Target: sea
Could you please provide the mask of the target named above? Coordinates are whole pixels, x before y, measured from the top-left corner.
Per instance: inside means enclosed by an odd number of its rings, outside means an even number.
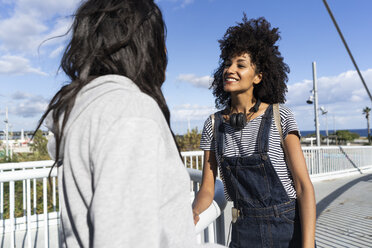
[[[347,130],[353,133],[355,133],[359,134],[360,137],[367,137],[368,135],[368,133],[367,128],[365,129],[339,129],[342,130]],[[301,129],[301,136],[304,137],[310,134],[315,134],[315,130],[310,130],[302,131]],[[326,130],[320,130],[320,134],[326,136]],[[334,130],[328,130],[329,135],[334,133]]]
[[[347,130],[351,132],[359,134],[360,137],[367,137],[368,135],[367,129],[339,129],[342,130]],[[306,131],[300,130],[302,138],[310,134],[315,134],[315,130],[304,130]],[[11,137],[8,138],[13,139],[19,139],[21,138],[20,135],[15,135]],[[326,136],[326,130],[320,130],[320,134]],[[5,138],[3,134],[0,134],[0,140],[4,140]],[[328,130],[329,134],[330,135],[334,133],[334,130]],[[30,138],[32,136],[30,135],[26,136]],[[32,133],[31,131],[27,133]]]

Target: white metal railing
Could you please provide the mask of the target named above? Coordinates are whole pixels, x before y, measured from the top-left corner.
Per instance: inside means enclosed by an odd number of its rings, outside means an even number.
[[[310,175],[315,176],[320,176],[328,174],[343,173],[353,171],[363,171],[361,170],[372,168],[372,146],[336,146],[306,147],[302,147],[308,169]],[[190,152],[181,152],[184,162],[187,168],[201,169],[203,165],[203,151],[192,151]]]
[[[51,174],[52,186],[52,192],[51,196],[47,193],[48,184],[47,180],[53,161],[32,161],[34,162],[11,163],[0,164],[0,237],[3,236],[0,240],[0,247],[13,247],[20,246],[16,239],[26,240],[27,247],[37,246],[33,242],[31,236],[31,230],[42,228],[44,235],[44,247],[50,247],[49,236],[49,226],[54,225],[58,225],[59,219],[59,209],[56,209],[58,199],[56,189],[56,180],[57,172],[54,168]],[[215,243],[221,240],[219,243],[224,243],[224,237],[223,218],[218,218],[223,212],[226,202],[223,191],[223,186],[221,180],[216,180],[216,188],[215,199],[211,205],[207,210],[200,214],[200,220],[196,228],[198,234],[197,238],[199,242],[208,243]],[[190,175],[192,199],[199,188],[202,176],[201,171],[196,169],[187,169]],[[43,213],[37,213],[37,195],[36,184],[42,180],[42,199]],[[189,164],[194,163],[193,167],[198,168],[195,163],[201,163],[202,160],[189,153],[186,159]],[[16,199],[16,184],[22,188],[22,199]],[[22,203],[22,214],[16,215],[16,201]],[[52,201],[53,211],[48,211],[48,201]],[[6,210],[6,194],[9,202]],[[4,242],[5,235],[9,236],[7,242]],[[195,153],[200,157],[200,151]],[[19,234],[20,231],[25,231],[25,233]],[[37,243],[41,243],[40,239]]]
[[[202,170],[202,168],[204,161],[204,152],[202,151],[189,151],[185,152],[181,152],[181,153],[183,160],[184,163],[187,169],[188,168]]]
[[[19,231],[25,231],[24,239],[30,248],[31,241],[30,229],[44,227],[44,246],[49,248],[49,239],[48,226],[58,224],[59,212],[57,208],[58,204],[58,199],[56,189],[56,170],[51,174],[52,178],[51,197],[47,193],[48,184],[47,179],[53,161],[36,161],[30,162],[0,164],[0,235],[10,235],[10,240],[9,247],[15,247],[16,239],[15,234]],[[303,147],[303,151],[305,156],[309,172],[311,176],[318,176],[357,171],[361,172],[365,169],[372,168],[372,146],[332,146],[326,147]],[[225,235],[218,230],[223,216],[219,218],[211,224],[211,219],[218,217],[219,214],[223,215],[222,199],[215,199],[209,210],[200,216],[201,218],[200,222],[196,227],[198,231],[205,229],[199,236],[199,242],[213,242],[224,243],[224,239]],[[191,176],[190,189],[193,195],[199,190],[201,179],[201,173],[194,170],[201,170],[204,162],[203,151],[193,151],[191,152],[182,152],[184,162]],[[43,191],[41,198],[43,208],[41,213],[37,211],[38,197],[36,187],[37,184],[41,184]],[[223,189],[222,184],[218,180],[216,190],[216,195],[223,195]],[[21,188],[22,194],[22,199],[15,199],[15,193],[16,187]],[[48,201],[52,203],[52,211],[48,210]],[[21,214],[15,215],[17,208],[21,208]],[[4,239],[1,239],[0,245],[3,246]],[[21,206],[15,206],[21,201]],[[208,223],[208,228],[204,228]]]
[[[44,247],[49,247],[49,225],[58,225],[58,217],[56,183],[56,170],[52,170],[51,177],[52,185],[50,191],[51,198],[48,194],[48,183],[47,181],[53,161],[36,161],[32,162],[11,163],[0,164],[0,234],[2,234],[1,247],[6,243],[5,247],[15,247],[25,243],[29,247],[33,246],[32,242],[31,231],[43,227],[44,243]],[[16,191],[21,191],[22,199],[16,199]],[[38,197],[37,187],[42,187],[42,196]],[[48,201],[51,201],[52,209],[48,211]],[[42,209],[38,209],[38,204],[41,204]],[[23,233],[21,234],[16,237],[16,233]],[[8,200],[8,204],[4,203]]]
[[[361,171],[372,168],[372,146],[323,146],[319,147],[302,147],[307,165],[309,173],[313,178],[315,177],[345,173],[355,171]]]
[[[224,219],[223,212],[226,206],[227,202],[224,195],[223,183],[220,179],[216,179],[215,188],[215,194],[214,199],[211,205],[203,212],[199,215],[200,219],[195,228],[197,234],[197,239],[199,243],[214,243],[225,244],[225,240]],[[193,185],[191,193],[193,199],[200,187],[200,184],[202,180],[202,172],[199,170],[187,168],[191,181]]]
[[[215,188],[215,198],[210,207],[205,211],[199,215],[200,219],[196,227],[196,231],[198,234],[197,238],[199,243],[214,243],[225,244],[224,216],[223,211],[227,203],[225,199],[222,180],[218,179],[217,178]],[[202,179],[202,170],[204,162],[204,151],[188,151],[186,152],[181,152],[181,153],[185,167],[187,168],[191,179],[190,186],[190,190],[193,199],[199,189]]]

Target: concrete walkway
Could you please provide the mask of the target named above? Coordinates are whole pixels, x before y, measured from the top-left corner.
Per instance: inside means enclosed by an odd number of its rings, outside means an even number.
[[[317,203],[317,223],[316,238],[318,247],[345,247],[349,248],[356,247],[372,247],[372,172],[330,180],[325,180],[313,183],[314,185]]]

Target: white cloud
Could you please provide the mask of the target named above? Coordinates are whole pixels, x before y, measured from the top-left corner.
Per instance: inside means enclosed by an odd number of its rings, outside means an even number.
[[[35,49],[41,41],[41,36],[39,35],[47,30],[47,26],[40,21],[35,19],[31,16],[22,13],[20,14],[16,14],[10,18],[4,20],[0,20],[0,26],[2,27],[0,31],[1,49],[7,51],[24,51],[26,52],[31,51],[35,52]]]
[[[41,39],[46,42],[42,44],[45,45],[58,45],[62,46],[60,44],[66,41],[70,38],[70,34],[67,34],[72,24],[73,20],[72,18],[62,18],[60,19],[59,19],[54,22],[54,26],[52,27],[50,32],[44,35],[45,36]],[[65,47],[64,44],[63,47]]]
[[[32,117],[41,117],[41,116],[47,108],[49,101],[43,97],[39,95],[35,95],[28,93],[19,91],[15,93],[10,97],[16,102],[12,101],[14,103],[10,105],[9,106],[9,113],[10,113],[19,117],[27,118]]]
[[[191,4],[195,2],[195,0],[155,0],[155,3],[159,4],[161,2],[165,2],[165,1],[174,3],[178,4],[178,7],[183,8],[187,7],[186,6]]]
[[[50,53],[49,57],[52,58],[54,58],[60,55],[65,48],[64,46],[60,46],[58,47]]]
[[[29,93],[29,92],[18,91],[14,93],[5,97],[6,101],[1,102],[0,112],[0,116],[4,117],[5,113],[5,106],[8,106],[9,121],[12,130],[19,130],[23,129],[28,130],[33,130],[36,126],[40,118],[47,108],[49,100],[42,96]]]
[[[195,1],[193,0],[183,0],[181,4],[181,8],[183,8],[190,4],[191,4]]]
[[[178,106],[177,106],[171,110],[172,121],[179,121],[198,120],[204,120],[211,114],[217,111],[214,106],[203,106],[197,105],[186,104]]]
[[[42,75],[45,76],[48,74],[40,70],[42,69],[32,67],[29,60],[23,57],[17,56],[6,55],[0,57],[0,74],[15,75],[20,75],[29,73]]]
[[[177,78],[178,82],[179,81],[190,83],[195,86],[205,88],[209,88],[211,83],[214,80],[209,76],[203,76],[199,77],[193,74],[180,74]]]
[[[361,81],[356,71],[348,71],[335,76],[323,77],[318,78],[318,99],[319,107],[324,106],[328,111],[328,122],[329,130],[333,130],[334,125],[336,129],[351,128],[365,128],[365,118],[362,114],[362,109],[366,106],[371,106],[371,102]],[[306,101],[310,95],[310,91],[313,86],[312,80],[304,80],[300,82],[288,85],[287,104],[294,112],[298,123],[301,130],[309,130],[314,129],[314,106],[306,104]],[[361,72],[371,92],[372,89],[372,68]],[[326,129],[326,118],[319,113],[319,120],[322,130]]]
[[[47,107],[47,103],[45,102],[34,102],[30,103],[20,103],[13,109],[15,114],[17,115],[25,118],[41,116],[44,111],[45,111]]]
[[[355,128],[354,129],[366,128],[366,120],[364,115],[362,115],[362,109],[366,106],[370,106],[370,104],[364,102],[359,104],[350,104],[346,103],[342,105],[343,104],[338,103],[323,105],[328,112],[327,116],[321,114],[321,111],[318,112],[318,115],[320,127],[321,130],[325,130],[327,126],[326,121],[328,121],[328,130],[332,131],[334,130]],[[314,111],[314,105],[302,106],[292,106],[290,107],[294,113],[297,122],[299,126],[300,130],[315,130]]]
[[[71,23],[71,18],[65,18],[66,14],[70,16],[80,0],[64,0],[66,1],[51,0],[47,1],[43,0],[17,0],[14,5],[14,8],[11,15],[6,18],[0,19],[0,45],[1,50],[7,53],[19,53],[36,55],[38,46],[44,41],[49,38],[65,34]],[[49,45],[57,43],[61,43],[65,39],[55,39],[53,43],[48,42]]]
[[[324,106],[328,111],[328,126],[329,130],[335,129],[356,128],[365,128],[366,124],[365,118],[362,114],[362,109],[367,106],[371,106],[371,102],[361,81],[356,71],[347,71],[338,75],[318,78],[318,99],[319,107]],[[294,113],[299,126],[300,130],[310,130],[314,129],[314,105],[307,104],[306,101],[310,95],[310,91],[313,87],[313,80],[306,80],[288,85],[288,92],[286,105],[290,107]],[[172,117],[173,121],[187,121],[188,119],[196,121],[204,120],[212,113],[216,111],[213,107],[190,105],[183,105],[172,110]],[[193,74],[180,74],[177,78],[178,81],[186,82],[199,87],[208,88],[212,79],[208,76],[199,77]],[[372,91],[372,68],[361,72],[368,86],[370,91]],[[322,130],[326,129],[326,119],[319,110],[319,117],[320,127]]]
[[[45,20],[53,17],[57,15],[59,16],[64,15],[70,15],[71,13],[77,6],[82,0],[62,0],[64,1],[56,0],[47,0],[49,1],[41,0],[15,0],[16,5],[15,10],[19,12],[25,13],[33,16],[37,16]]]
[[[12,94],[11,98],[14,100],[21,100],[30,99],[28,98],[32,97],[32,95],[28,93],[19,91],[15,92],[14,94]]]
[[[188,129],[192,129],[196,127],[200,132],[203,128],[203,125],[206,119],[212,114],[217,111],[214,106],[204,106],[188,104],[184,104],[175,107],[171,109],[171,125],[174,132],[178,134],[182,134],[186,133]]]
[[[324,104],[329,104],[343,102],[347,103],[352,102],[369,101],[369,98],[363,85],[356,71],[347,71],[336,76],[324,77],[319,78],[317,82],[318,88],[318,93],[319,103]],[[288,86],[288,97],[287,97],[289,105],[303,105],[308,98],[310,94],[310,90],[313,88],[313,84],[312,80],[304,80],[301,82],[296,83]],[[372,84],[372,69],[368,69],[368,70],[361,72],[371,92]]]

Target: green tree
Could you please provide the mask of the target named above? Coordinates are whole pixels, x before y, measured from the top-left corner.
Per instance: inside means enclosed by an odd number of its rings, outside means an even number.
[[[181,151],[191,151],[200,150],[200,145],[201,133],[199,133],[197,127],[189,131],[184,135],[177,135],[176,137],[176,141]],[[201,170],[202,168],[202,162],[201,157],[195,157],[195,156],[191,158],[187,156],[184,160],[185,167],[194,168]]]
[[[336,135],[338,139],[338,140],[346,142],[349,141],[353,141],[353,140],[358,138],[360,137],[359,134],[351,132],[348,130],[338,130],[337,132],[336,130]]]
[[[33,138],[33,142],[30,144],[31,150],[33,153],[35,160],[46,160],[50,159],[49,155],[48,154],[47,145],[48,141],[46,137],[44,137],[42,131],[38,129]]]
[[[192,151],[199,150],[201,135],[202,134],[198,132],[198,128],[196,127],[190,131],[188,130],[186,134],[182,136],[183,135],[180,135],[176,136],[176,140],[179,147],[181,151]]]
[[[42,131],[38,130],[33,138],[33,142],[30,145],[30,146],[32,153],[13,153],[11,160],[10,158],[6,159],[5,156],[5,151],[0,151],[0,163],[19,162],[35,161],[42,160],[49,160],[51,159],[48,153],[47,148],[47,143],[48,141],[46,137],[44,137]],[[5,149],[4,147],[3,150]]]
[[[367,120],[367,124],[368,140],[369,144],[371,144],[370,126],[369,115],[369,114],[371,110],[371,108],[367,107],[366,106],[363,110],[363,116],[364,114]]]

